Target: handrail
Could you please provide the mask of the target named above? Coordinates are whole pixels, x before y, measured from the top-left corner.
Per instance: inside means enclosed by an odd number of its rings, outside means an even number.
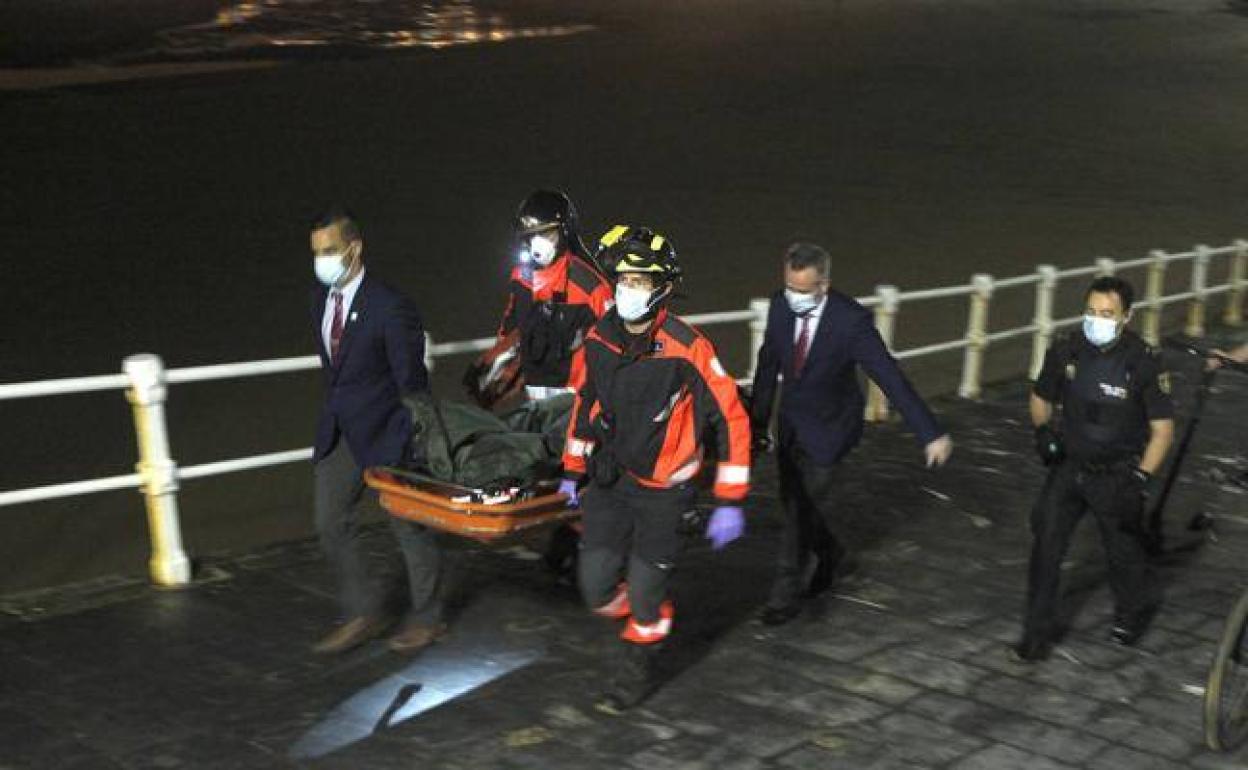
[[[101,478],[0,492],[0,507],[114,490],[139,487],[142,483],[142,477],[138,473]]]
[[[873,309],[880,336],[891,350],[900,306],[910,302],[967,297],[970,304],[966,333],[962,337],[893,352],[895,359],[904,360],[961,350],[965,355],[959,394],[977,397],[986,350],[996,343],[1029,335],[1033,337],[1031,372],[1034,377],[1054,331],[1081,323],[1082,316],[1052,318],[1054,292],[1059,281],[1147,267],[1147,289],[1135,305],[1143,312],[1142,335],[1156,344],[1166,306],[1188,302],[1187,332],[1192,336],[1203,336],[1207,299],[1212,295],[1229,294],[1222,319],[1232,326],[1242,322],[1242,303],[1247,285],[1248,241],[1240,240],[1222,247],[1197,246],[1189,252],[1154,251],[1144,257],[1120,262],[1103,256],[1090,265],[1059,269],[1041,264],[1035,272],[1001,279],[982,274],[961,285],[902,291],[893,286],[879,286],[873,295],[855,298],[862,306]],[[179,468],[170,456],[163,409],[168,385],[222,380],[319,369],[320,357],[313,355],[166,369],[157,356],[141,355],[126,359],[124,373],[0,384],[0,401],[124,389],[133,406],[141,454],[136,473],[0,492],[0,507],[129,488],[142,488],[147,499],[153,550],[151,570],[155,583],[180,586],[189,581],[189,561],[182,549],[176,502],[178,482],[309,460],[311,447],[224,460]],[[1035,285],[1035,316],[1030,324],[988,332],[988,313],[994,291]],[[753,354],[762,344],[770,300],[756,297],[746,309],[689,314],[683,318],[698,326],[748,323]],[[493,336],[427,345],[427,359],[485,351],[495,343]],[[1190,260],[1192,269],[1189,289],[1169,295],[1162,293],[1167,265]],[[868,398],[867,417],[874,420],[886,415],[889,408],[882,392],[873,385]],[[1227,282],[1208,286],[1209,266],[1215,257],[1230,257]],[[751,381],[752,371],[739,382]]]
[[[123,374],[88,376],[26,382],[0,384],[0,401],[54,395],[78,394],[113,389],[125,389],[129,384],[129,379]]]
[[[166,381],[171,384],[176,384],[248,377],[306,370],[320,367],[320,356],[310,355],[258,361],[188,367],[171,369],[166,372]]]

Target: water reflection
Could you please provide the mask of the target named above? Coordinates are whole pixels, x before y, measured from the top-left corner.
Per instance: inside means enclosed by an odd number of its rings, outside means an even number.
[[[593,30],[588,24],[523,24],[494,11],[481,11],[473,0],[240,0],[220,9],[214,21],[162,31],[155,54],[178,57],[262,54],[295,49],[360,51],[417,48],[442,48],[459,45],[572,35]]]

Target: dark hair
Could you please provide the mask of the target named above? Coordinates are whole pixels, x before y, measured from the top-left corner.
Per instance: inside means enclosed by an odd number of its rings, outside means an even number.
[[[1095,279],[1089,287],[1085,295],[1085,300],[1093,293],[1116,293],[1122,302],[1124,313],[1130,310],[1134,299],[1134,291],[1132,285],[1124,279],[1114,276],[1103,276]]]
[[[814,266],[820,278],[826,279],[830,275],[831,258],[827,251],[815,244],[804,242],[795,242],[785,250],[785,260],[788,267],[794,270],[803,270]]]
[[[315,231],[334,226],[338,227],[344,240],[348,243],[362,240],[362,230],[354,216],[345,208],[336,204],[328,207],[311,221],[310,230]]]

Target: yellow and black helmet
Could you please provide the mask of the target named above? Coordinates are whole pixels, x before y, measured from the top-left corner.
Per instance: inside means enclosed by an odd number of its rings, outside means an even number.
[[[617,225],[605,233],[599,240],[597,258],[598,262],[613,275],[627,272],[656,274],[661,281],[676,282],[682,274],[674,246],[670,240],[648,228],[623,225]]]

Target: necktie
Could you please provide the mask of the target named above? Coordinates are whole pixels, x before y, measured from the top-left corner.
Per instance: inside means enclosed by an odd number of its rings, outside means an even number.
[[[799,335],[795,346],[792,363],[793,375],[799,377],[806,361],[810,343],[809,332],[809,319],[806,315],[800,318]]]
[[[333,315],[330,328],[330,343],[331,363],[336,366],[338,362],[338,358],[343,330],[343,319],[342,296],[341,292],[334,291],[331,295],[334,305]]]

